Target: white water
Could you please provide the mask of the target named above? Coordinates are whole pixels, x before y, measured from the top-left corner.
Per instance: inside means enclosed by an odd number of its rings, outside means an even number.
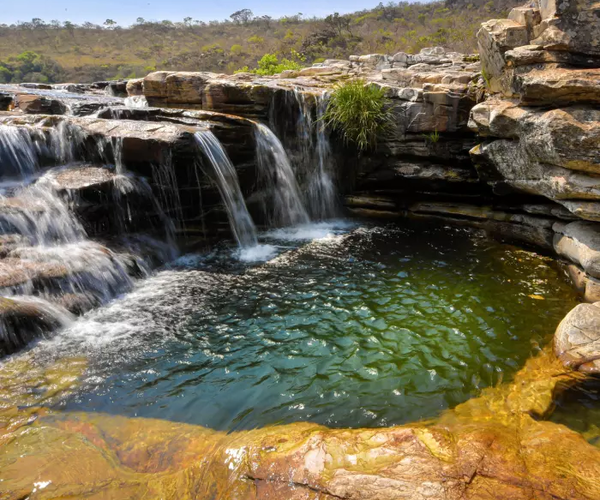
[[[63,172],[83,169],[81,174],[73,172],[74,180],[79,175],[87,175],[87,168],[102,172],[101,168],[72,163],[77,156],[86,138],[81,129],[62,123],[46,133],[35,127],[14,127],[0,124],[0,175],[10,178],[0,184],[0,237],[4,254],[0,264],[0,295],[36,311],[38,315],[58,326],[65,324],[65,306],[79,311],[102,305],[133,287],[132,275],[147,274],[149,267],[144,260],[137,257],[128,250],[123,253],[114,252],[105,246],[89,239],[85,229],[73,210],[74,196],[67,194],[76,192],[63,189],[58,179]],[[129,206],[129,196],[135,192],[135,199],[148,199],[161,220],[168,242],[172,233],[167,217],[163,217],[149,185],[144,180],[125,173],[120,162],[120,141],[99,141],[93,154],[102,159],[111,157],[117,164],[116,169],[109,167],[104,174],[112,183],[107,200],[116,216],[116,225],[123,228],[131,222],[135,207]],[[133,238],[128,236],[121,244],[126,248],[150,248],[154,244],[141,237]],[[0,346],[4,338],[9,345],[18,340],[8,323],[0,326]],[[42,170],[40,159],[43,155],[44,161],[66,162],[66,166]],[[173,252],[164,252],[164,245],[156,244],[153,249],[157,256],[173,257]],[[23,332],[22,341],[28,341],[27,332]]]
[[[0,177],[15,177],[20,179],[29,177],[38,169],[38,162],[39,150],[29,130],[0,124],[0,163],[3,169],[0,173]]]
[[[310,103],[305,94],[295,89],[293,94],[300,111],[296,125],[297,135],[301,143],[302,168],[306,183],[305,200],[311,214],[315,219],[320,220],[336,217],[339,213],[335,185],[333,178],[333,164],[329,139],[322,119],[327,106],[327,98],[326,93],[312,96],[315,100],[315,114],[313,115]]]
[[[212,173],[228,213],[231,230],[239,246],[244,248],[257,246],[258,242],[256,228],[248,211],[241,191],[237,174],[234,167],[216,136],[209,130],[196,132],[195,137],[200,149],[209,161],[212,167]]]
[[[124,99],[124,103],[126,107],[135,108],[146,108],[149,106],[146,97],[142,95],[143,96],[131,96]]]
[[[274,133],[266,125],[256,124],[257,160],[260,178],[272,194],[273,200],[273,212],[270,223],[276,226],[288,226],[309,223],[309,217],[301,197],[299,187],[294,174],[293,168],[282,144]]]

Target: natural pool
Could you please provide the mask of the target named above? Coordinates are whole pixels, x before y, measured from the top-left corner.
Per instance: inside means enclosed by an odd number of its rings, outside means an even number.
[[[276,250],[269,262],[239,263],[225,247],[203,255],[186,256],[139,285],[135,291],[78,320],[72,327],[20,354],[39,366],[70,356],[87,358],[88,367],[79,388],[70,397],[59,399],[56,409],[158,418],[197,424],[220,430],[235,430],[306,420],[334,427],[366,427],[387,426],[435,416],[479,393],[480,389],[506,381],[550,338],[558,322],[577,302],[576,296],[551,259],[494,242],[470,230],[436,226],[410,225],[381,227],[345,222],[266,234],[265,238]]]

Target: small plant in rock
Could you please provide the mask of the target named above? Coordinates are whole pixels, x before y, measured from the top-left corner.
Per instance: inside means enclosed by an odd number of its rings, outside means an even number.
[[[484,67],[482,67],[481,74],[481,75],[485,82],[485,86],[489,89],[491,88],[490,82],[491,78],[491,76],[488,72]]]
[[[437,129],[432,132],[428,134],[424,134],[425,139],[431,143],[435,143],[439,142],[440,138],[440,135]]]
[[[385,96],[385,91],[378,86],[365,84],[364,80],[358,79],[336,85],[330,95],[327,107],[322,119],[327,126],[339,132],[346,143],[354,143],[360,151],[375,146],[378,138],[389,130],[393,123],[393,111]]]

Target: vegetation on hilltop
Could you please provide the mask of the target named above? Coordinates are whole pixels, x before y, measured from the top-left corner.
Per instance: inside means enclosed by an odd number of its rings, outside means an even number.
[[[521,2],[513,0],[460,0],[446,0],[427,3],[392,2],[375,8],[346,15],[334,13],[324,18],[305,18],[300,14],[274,19],[268,16],[255,16],[248,8],[233,13],[228,20],[205,23],[189,17],[180,22],[164,21],[148,21],[140,17],[134,25],[123,28],[109,18],[101,26],[88,22],[79,25],[55,20],[47,22],[38,18],[12,25],[0,25],[0,66],[3,79],[14,82],[34,79],[52,81],[90,81],[106,79],[140,77],[152,71],[162,69],[232,73],[245,67],[263,69],[257,64],[266,54],[277,58],[276,64],[271,57],[262,64],[269,66],[310,64],[330,58],[347,58],[350,54],[418,52],[422,47],[440,45],[460,52],[472,52],[476,49],[475,34],[481,22],[493,17],[505,17],[511,7]],[[19,59],[24,51],[34,55],[39,64],[32,71],[20,69]]]

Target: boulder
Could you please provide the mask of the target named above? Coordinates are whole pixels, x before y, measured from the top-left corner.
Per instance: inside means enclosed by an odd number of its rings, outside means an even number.
[[[567,366],[586,373],[600,373],[600,301],[590,304],[580,304],[570,311],[557,328],[554,339],[554,350],[559,359]]]
[[[132,79],[127,82],[126,87],[127,95],[131,97],[132,96],[139,96],[144,95],[143,86],[144,81],[143,77],[138,79]]]
[[[68,323],[73,317],[64,309],[38,299],[21,297],[8,298],[0,297],[0,354],[5,355],[13,353],[34,339],[42,336]]]
[[[14,99],[14,108],[28,114],[65,114],[68,108],[59,100],[33,94],[17,94]]]
[[[589,275],[595,278],[600,278],[600,224],[589,222],[578,221],[563,225],[556,225],[554,229],[558,231],[554,238],[553,245],[557,254],[562,256],[577,264]]]

